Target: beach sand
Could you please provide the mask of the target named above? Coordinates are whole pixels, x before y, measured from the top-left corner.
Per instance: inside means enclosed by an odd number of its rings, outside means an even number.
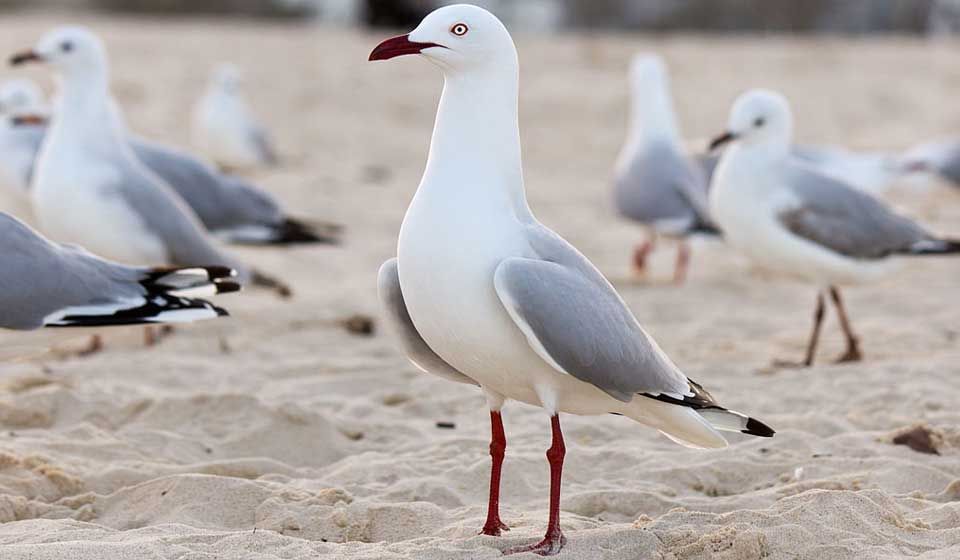
[[[442,81],[435,68],[414,58],[370,65],[365,55],[388,32],[364,33],[307,25],[286,26],[236,22],[78,18],[105,36],[112,56],[114,88],[133,129],[151,138],[188,146],[187,115],[211,67],[227,59],[246,68],[249,96],[274,135],[285,166],[255,175],[297,215],[343,222],[347,229],[343,247],[236,251],[247,260],[290,281],[297,295],[289,302],[255,290],[220,300],[232,318],[183,327],[155,348],[143,348],[137,328],[106,332],[107,351],[85,359],[64,358],[61,351],[83,345],[85,332],[0,333],[0,556],[3,560],[204,559],[499,559],[502,549],[540,539],[547,517],[549,420],[540,410],[512,403],[504,412],[508,443],[502,494],[503,519],[514,529],[501,538],[477,536],[486,512],[489,418],[479,390],[416,372],[382,328],[369,338],[348,333],[340,321],[355,314],[378,315],[376,268],[393,254],[401,218],[421,176]],[[626,66],[633,51],[654,50],[667,57],[685,135],[699,139],[723,130],[729,105],[738,93],[754,85],[781,89],[793,100],[800,140],[868,148],[898,148],[960,129],[958,45],[901,38],[874,40],[571,35],[517,37],[522,66],[521,121],[529,202],[541,220],[573,242],[611,278],[639,319],[687,375],[708,387],[721,403],[758,417],[779,430],[773,440],[732,436],[730,448],[717,451],[688,450],[623,417],[562,417],[567,440],[561,520],[569,542],[559,559],[951,559],[960,557],[960,259],[914,259],[885,283],[847,290],[848,307],[868,359],[857,365],[829,365],[843,344],[833,313],[826,324],[819,365],[806,371],[769,371],[771,359],[801,357],[812,313],[813,287],[759,273],[717,241],[696,241],[690,281],[682,289],[669,285],[673,253],[665,242],[646,284],[631,278],[628,258],[641,230],[616,218],[609,204],[611,168],[625,134]],[[960,192],[939,184],[904,185],[892,195],[896,205],[941,233],[960,236]],[[3,18],[0,54],[30,46],[44,30],[68,18],[46,15]],[[933,432],[934,455],[892,443],[896,435],[919,425]],[[50,84],[45,68],[26,71]]]

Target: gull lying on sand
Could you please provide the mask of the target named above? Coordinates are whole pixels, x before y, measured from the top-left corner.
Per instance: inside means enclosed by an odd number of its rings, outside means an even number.
[[[765,90],[753,90],[742,95],[733,105],[726,133],[714,140],[713,147],[733,143],[724,153],[716,170],[710,194],[711,214],[720,226],[727,241],[763,267],[805,279],[818,286],[813,328],[804,360],[796,365],[809,366],[813,363],[824,310],[824,291],[828,291],[837,311],[846,341],[846,350],[838,361],[859,361],[862,357],[859,342],[852,329],[841,298],[839,286],[879,279],[890,270],[895,256],[927,255],[960,253],[960,243],[939,238],[912,221],[893,212],[880,201],[822,173],[790,152],[793,120],[788,102],[781,94]]]
[[[227,312],[199,298],[237,291],[241,287],[233,280],[235,272],[223,267],[201,267],[178,269],[130,267],[103,260],[77,247],[57,244],[49,241],[12,216],[0,212],[0,310],[0,329],[30,330],[45,327],[99,327],[103,326],[187,322],[224,316]]]
[[[518,123],[519,63],[512,37],[496,17],[476,6],[454,5],[431,12],[411,34],[383,41],[370,55],[371,61],[418,53],[441,68],[445,80],[425,173],[400,230],[397,256],[380,267],[379,284],[380,296],[411,360],[421,369],[457,381],[481,386],[488,400],[492,425],[490,498],[484,534],[499,535],[506,527],[499,518],[499,485],[505,442],[500,410],[507,398],[541,407],[550,415],[553,441],[546,455],[550,464],[550,514],[546,536],[538,543],[505,551],[556,554],[566,542],[559,524],[560,480],[565,451],[559,412],[588,415],[615,413],[659,430],[673,440],[693,447],[714,448],[728,445],[718,429],[770,437],[774,431],[759,421],[721,407],[700,385],[688,379],[645,332],[611,285],[581,253],[535,219],[525,200]]]

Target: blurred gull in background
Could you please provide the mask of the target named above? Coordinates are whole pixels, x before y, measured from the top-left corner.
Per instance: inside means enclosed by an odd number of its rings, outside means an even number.
[[[195,214],[174,191],[139,161],[126,141],[127,133],[118,109],[109,92],[109,71],[103,45],[97,37],[82,27],[63,27],[47,33],[33,50],[16,55],[10,60],[14,64],[35,61],[51,64],[61,76],[61,91],[57,110],[41,148],[31,186],[34,213],[43,231],[57,241],[76,243],[106,258],[130,264],[193,266],[221,265],[236,269],[241,282],[251,282],[276,290],[280,296],[289,296],[289,289],[279,281],[247,268],[215,246]]]
[[[334,224],[300,220],[287,215],[276,199],[266,191],[240,178],[221,173],[207,163],[183,151],[128,134],[127,139],[139,160],[177,192],[192,209],[210,232],[227,242],[242,244],[264,244],[283,245],[307,243],[337,243],[340,228]],[[28,199],[30,180],[39,150],[47,131],[46,121],[49,116],[41,90],[30,80],[18,79],[0,84],[0,116],[5,117],[0,132],[0,176],[15,198]]]
[[[727,132],[714,141],[713,146],[733,143],[724,153],[716,170],[710,194],[711,213],[724,232],[725,240],[763,267],[805,279],[816,284],[818,289],[813,329],[804,360],[797,364],[779,363],[785,365],[809,366],[813,363],[824,311],[824,290],[829,292],[837,311],[846,341],[846,349],[839,362],[858,361],[863,358],[858,339],[853,332],[840,295],[839,286],[877,280],[890,271],[894,256],[960,253],[960,243],[938,238],[907,218],[897,215],[877,199],[828,176],[790,152],[793,129],[793,120],[788,102],[781,94],[765,90],[752,90],[738,98],[730,113]]]
[[[630,70],[631,108],[628,137],[617,161],[614,184],[614,201],[618,213],[648,228],[648,238],[634,250],[634,267],[641,273],[645,272],[648,257],[654,248],[658,234],[678,238],[678,246],[673,281],[683,283],[690,254],[686,236],[695,233],[718,234],[708,217],[707,178],[702,169],[692,161],[683,145],[678,128],[665,66],[662,60],[655,55],[643,54],[635,57]]]
[[[933,174],[948,182],[953,186],[960,187],[960,138],[948,138],[919,145],[907,150],[902,157],[902,163],[909,171]]]
[[[241,69],[234,64],[222,64],[214,70],[205,92],[197,103],[193,111],[192,130],[194,143],[224,170],[242,170],[278,164],[276,153],[264,128],[256,119],[243,96]]]

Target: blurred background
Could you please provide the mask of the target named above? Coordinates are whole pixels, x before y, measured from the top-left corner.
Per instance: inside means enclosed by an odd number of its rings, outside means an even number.
[[[883,32],[918,34],[948,34],[960,31],[960,0],[752,0],[478,0],[474,2],[494,11],[513,28],[544,30],[563,28],[608,28],[658,30],[704,30],[720,32],[769,31],[856,34]],[[439,6],[456,2],[433,0],[0,0],[2,9],[69,9],[164,14],[228,14],[253,17],[310,18],[351,24],[399,27],[416,24],[426,13]]]

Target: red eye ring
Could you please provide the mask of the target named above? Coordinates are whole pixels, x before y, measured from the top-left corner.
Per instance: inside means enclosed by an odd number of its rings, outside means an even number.
[[[469,30],[468,26],[463,23],[457,23],[451,27],[450,32],[456,36],[461,37],[465,35]]]

